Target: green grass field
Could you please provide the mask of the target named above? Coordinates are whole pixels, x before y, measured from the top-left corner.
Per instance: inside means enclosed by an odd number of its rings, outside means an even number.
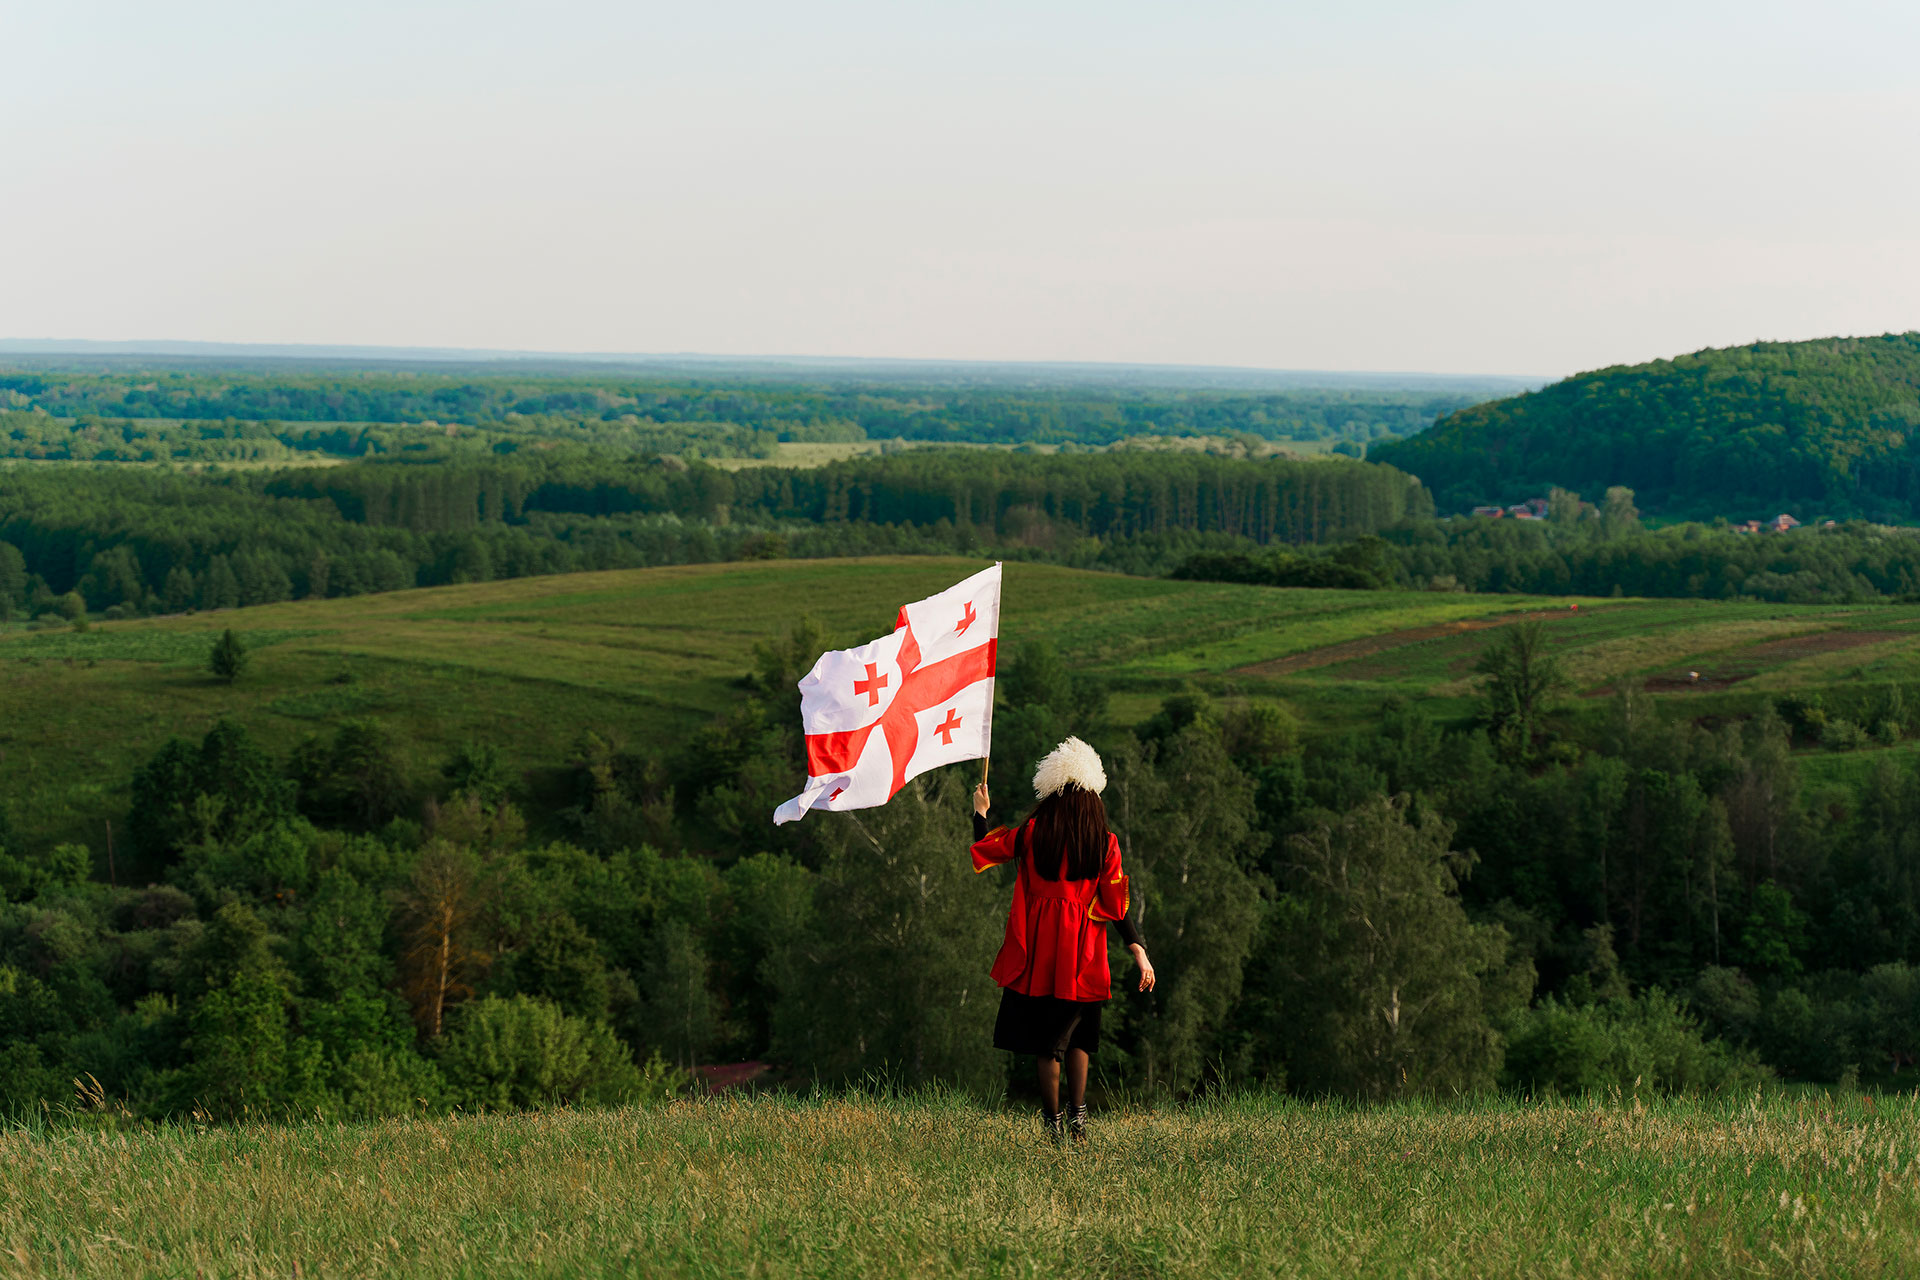
[[[697,1101],[651,1110],[540,1113],[351,1125],[0,1133],[0,1277],[258,1276],[1259,1277],[1911,1276],[1920,1265],[1920,1101],[1817,1093],[1706,1101],[1397,1105],[1362,1110],[1263,1097],[1156,1110],[1121,1108],[1098,1115],[1087,1147],[1062,1152],[1040,1142],[1032,1117],[954,1098]]]
[[[1017,448],[1029,452],[1056,453],[1058,444],[1002,444],[938,441],[896,441],[871,439],[845,442],[781,442],[767,458],[708,458],[709,464],[722,469],[735,470],[764,467],[812,468],[860,457],[878,456],[890,449],[962,449],[1007,451]],[[1105,448],[1149,449],[1173,452],[1192,452],[1237,446],[1235,442],[1216,436],[1133,436]],[[1332,452],[1336,439],[1305,441],[1261,441],[1257,456],[1283,456],[1301,459],[1344,460]]]
[[[384,720],[423,776],[466,740],[493,740],[521,771],[557,767],[582,730],[592,729],[634,746],[664,748],[732,704],[756,643],[782,635],[804,614],[822,623],[832,644],[863,643],[890,628],[898,605],[941,589],[981,566],[961,559],[893,559],[752,562],[535,578],[99,625],[88,631],[0,631],[0,796],[27,837],[69,839],[102,847],[92,824],[120,811],[130,774],[172,734],[196,735],[230,715],[279,748],[355,715]],[[1640,678],[1669,705],[1703,715],[1744,710],[1785,689],[1920,679],[1920,606],[1793,606],[1673,600],[1599,600],[1430,593],[1291,590],[1125,577],[1028,564],[1007,566],[1003,644],[1049,639],[1078,667],[1109,682],[1116,718],[1135,722],[1188,681],[1222,694],[1281,700],[1312,729],[1363,729],[1388,693],[1423,699],[1442,716],[1471,712],[1473,661],[1503,621],[1540,617],[1582,686],[1568,714],[1600,714],[1606,689],[1624,677]],[[251,670],[232,688],[215,682],[203,668],[214,638],[231,626],[255,649]]]

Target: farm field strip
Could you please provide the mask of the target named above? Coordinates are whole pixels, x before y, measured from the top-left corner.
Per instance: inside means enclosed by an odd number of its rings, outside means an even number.
[[[1190,631],[1178,646],[1153,650],[1149,656],[1121,663],[1122,671],[1162,674],[1201,669],[1230,672],[1237,678],[1253,680],[1287,672],[1297,657],[1335,646],[1365,642],[1380,633],[1399,634],[1465,620],[1538,610],[1547,605],[1565,609],[1568,602],[1521,596],[1496,598],[1401,592],[1332,592],[1277,588],[1219,588],[1214,590],[1263,593],[1275,599],[1244,601],[1225,596],[1213,601],[1222,617],[1202,636]],[[1330,603],[1324,598],[1334,594],[1352,597],[1350,602]],[[1266,609],[1247,613],[1246,607],[1264,604]]]
[[[1911,678],[1920,672],[1920,637],[1904,636],[1862,645],[1839,645],[1822,652],[1811,652],[1774,666],[1759,669],[1748,683],[1756,690],[1774,692],[1850,678],[1857,672],[1875,671],[1884,678]],[[1889,668],[1904,667],[1903,673]]]
[[[1277,662],[1244,668],[1234,674],[1249,677],[1313,672],[1317,677],[1368,679],[1409,674],[1436,677],[1464,672],[1491,637],[1486,629],[1512,621],[1537,620],[1547,623],[1552,647],[1572,663],[1599,646],[1617,642],[1623,652],[1635,645],[1655,644],[1687,654],[1714,646],[1723,634],[1738,643],[1749,635],[1768,636],[1845,626],[1853,611],[1831,610],[1823,615],[1802,607],[1688,601],[1572,598],[1453,596],[1478,603],[1431,625],[1366,633],[1356,639],[1319,648],[1303,648]],[[1491,600],[1512,601],[1507,607],[1487,607]],[[1692,637],[1673,642],[1674,634]]]
[[[1920,649],[1920,638],[1872,617],[1762,616],[1767,605],[1720,606],[1721,618],[1706,619],[1696,610],[1674,611],[1664,602],[1633,602],[1574,614],[1544,611],[1551,643],[1577,687],[1589,693],[1605,692],[1611,683],[1627,677],[1646,679],[1654,690],[1685,691],[1688,670],[1700,670],[1706,687],[1718,687],[1768,674],[1755,688],[1786,688],[1804,682],[1806,676]],[[1462,626],[1450,631],[1415,633],[1396,645],[1394,636],[1384,636],[1363,655],[1321,666],[1311,651],[1289,661],[1300,665],[1302,682],[1359,682],[1415,688],[1433,697],[1466,697],[1474,690],[1473,661],[1493,639],[1485,626]]]
[[[1808,634],[1808,621],[1801,618],[1752,618],[1721,622],[1707,622],[1662,633],[1624,636],[1586,646],[1569,655],[1568,672],[1582,687],[1590,687],[1628,675],[1649,676],[1666,669],[1722,662],[1737,654],[1750,653],[1780,637]]]
[[[1061,450],[1058,443],[870,439],[836,442],[780,442],[770,457],[718,457],[703,459],[710,466],[731,471],[764,468],[812,468],[860,457],[874,457],[895,450],[946,449],[1053,454]],[[1237,453],[1237,443],[1220,436],[1185,436],[1139,435],[1125,437],[1110,445],[1096,446],[1102,450],[1143,449],[1170,452],[1201,452],[1211,449],[1233,448]],[[1272,456],[1321,461],[1346,461],[1346,457],[1331,452],[1341,440],[1288,440],[1263,440],[1256,456]]]
[[[1377,679],[1384,676],[1405,674],[1418,659],[1448,648],[1448,642],[1502,626],[1531,621],[1562,623],[1578,617],[1564,605],[1556,609],[1518,609],[1500,614],[1459,619],[1423,627],[1400,630],[1300,651],[1287,657],[1242,668],[1235,675],[1274,677],[1319,671],[1337,678]],[[1467,642],[1475,653],[1490,638],[1481,637]]]

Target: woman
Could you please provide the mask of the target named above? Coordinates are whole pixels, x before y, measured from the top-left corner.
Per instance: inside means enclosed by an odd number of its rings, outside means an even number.
[[[1045,1126],[1056,1142],[1066,1129],[1077,1142],[1085,1139],[1087,1123],[1085,1096],[1090,1055],[1098,1044],[1102,1007],[1111,995],[1105,922],[1113,922],[1139,969],[1139,990],[1152,991],[1156,978],[1137,928],[1128,919],[1129,893],[1117,838],[1109,831],[1100,795],[1106,784],[1104,768],[1093,748],[1071,736],[1041,762],[1032,781],[1039,803],[1024,825],[988,830],[989,791],[984,781],[975,789],[973,862],[976,872],[1011,861],[1018,865],[1006,937],[990,973],[1004,991],[993,1038],[996,1048],[1036,1055]],[[1064,1127],[1059,1083],[1064,1063],[1069,1095]]]

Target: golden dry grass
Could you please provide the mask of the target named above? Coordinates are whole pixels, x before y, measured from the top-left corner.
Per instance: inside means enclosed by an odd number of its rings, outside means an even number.
[[[1086,1150],[1058,1152],[1038,1142],[1030,1117],[950,1098],[709,1101],[649,1110],[138,1133],[62,1131],[0,1135],[0,1276],[1051,1276],[1905,1276],[1920,1270],[1920,1106],[1913,1100],[1810,1097],[1696,1103],[1408,1106],[1361,1110],[1259,1098],[1181,1109],[1124,1109],[1102,1116]]]

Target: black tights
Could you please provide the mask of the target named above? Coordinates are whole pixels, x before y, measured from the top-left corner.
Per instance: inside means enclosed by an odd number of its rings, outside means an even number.
[[[1070,1106],[1084,1106],[1090,1058],[1087,1051],[1079,1049],[1069,1049],[1064,1057]],[[1048,1056],[1041,1056],[1037,1063],[1038,1082],[1044,1107],[1049,1114],[1060,1114],[1060,1094],[1062,1063]]]

